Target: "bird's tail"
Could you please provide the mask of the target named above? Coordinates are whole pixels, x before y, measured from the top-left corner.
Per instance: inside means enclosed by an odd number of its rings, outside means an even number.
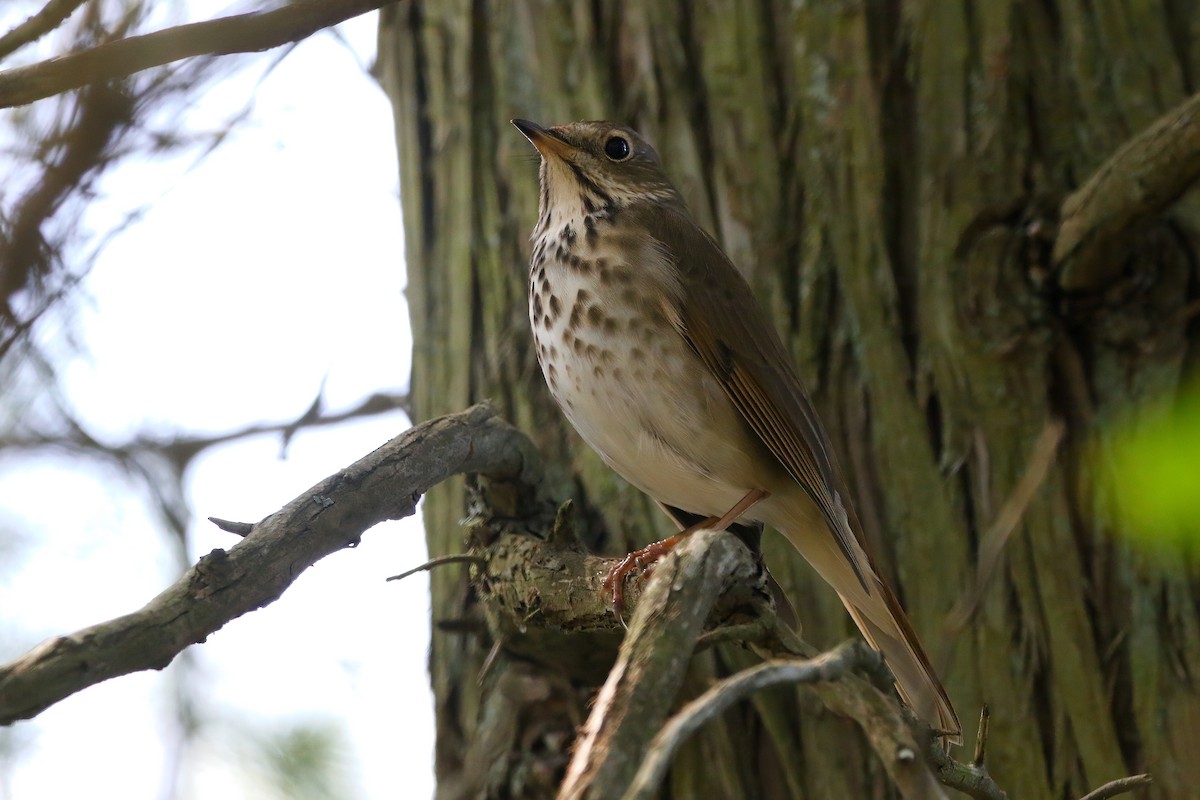
[[[896,679],[896,684],[901,696],[917,716],[936,729],[947,733],[948,741],[961,745],[961,726],[947,694],[896,596],[878,575],[866,553],[855,543],[853,555],[858,559],[857,570],[852,566],[825,527],[808,523],[783,532],[826,582],[836,590],[860,631],[872,646],[883,654]]]
[[[882,653],[895,678],[900,695],[920,718],[941,731],[949,732],[948,740],[961,745],[961,726],[947,694],[906,615],[892,591],[881,580],[876,580],[868,604],[839,593],[845,606],[862,634],[874,648]]]

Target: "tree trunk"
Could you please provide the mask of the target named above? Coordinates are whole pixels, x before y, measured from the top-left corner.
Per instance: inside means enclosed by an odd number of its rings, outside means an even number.
[[[570,430],[546,392],[531,346],[525,299],[530,232],[537,215],[537,158],[507,120],[523,116],[546,124],[605,117],[632,124],[654,142],[692,209],[748,277],[792,351],[850,478],[868,537],[932,654],[965,723],[987,702],[992,708],[989,769],[1014,798],[1067,798],[1134,771],[1154,773],[1153,797],[1186,797],[1200,782],[1200,702],[1189,665],[1200,663],[1195,566],[1151,560],[1119,537],[1111,498],[1099,488],[1112,420],[1179,386],[1199,334],[1186,307],[1195,300],[1200,206],[1187,199],[1111,247],[1106,269],[1066,273],[1051,258],[1061,203],[1124,142],[1195,90],[1200,18],[1185,0],[1077,2],[665,2],[639,3],[404,2],[383,12],[379,69],[395,108],[414,338],[413,405],[419,420],[489,397],[537,442],[554,472],[557,495],[580,501],[591,547],[615,553],[669,530],[650,503],[615,478]],[[437,702],[439,797],[551,797],[592,687],[504,656],[476,681],[490,647],[465,573],[434,571],[431,674]],[[672,797],[877,797],[886,777],[853,725],[823,712],[809,693],[779,690],[707,728],[677,757],[667,790]],[[966,627],[950,633],[949,612],[973,583],[980,540],[1022,480],[1040,436],[1058,419],[1067,427],[1063,446],[1008,541],[1001,564]],[[806,639],[824,648],[854,631],[838,600],[778,537],[766,536],[767,561],[800,612]],[[463,550],[461,485],[426,497],[425,520],[431,556]],[[697,656],[685,692],[751,662],[732,647]]]

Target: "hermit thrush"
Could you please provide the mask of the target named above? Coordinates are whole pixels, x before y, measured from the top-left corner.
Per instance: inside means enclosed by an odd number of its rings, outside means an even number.
[[[541,154],[539,218],[534,232],[529,289],[529,310],[538,358],[552,394],[578,432],[616,472],[660,503],[706,518],[707,527],[762,522],[782,532],[838,594],[865,638],[887,658],[901,694],[918,715],[935,728],[957,736],[961,725],[901,606],[872,563],[826,435],[781,342],[742,276],[715,242],[690,218],[682,196],[669,180],[654,149],[633,130],[608,122],[580,122],[547,129],[523,119],[513,122]],[[625,571],[611,576],[618,592]],[[652,557],[666,549],[661,545],[647,549]]]

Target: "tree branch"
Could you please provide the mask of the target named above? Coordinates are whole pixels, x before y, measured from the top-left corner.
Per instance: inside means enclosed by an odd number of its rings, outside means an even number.
[[[5,57],[56,28],[87,0],[50,0],[41,10],[0,37],[0,59]]]
[[[752,579],[757,571],[747,549],[734,537],[706,530],[694,533],[658,564],[634,612],[631,627],[607,680],[598,695],[588,719],[579,734],[565,780],[559,791],[560,800],[587,797],[613,798],[621,795],[630,783],[651,740],[665,718],[682,683],[685,669],[705,622],[723,588],[732,581]]]
[[[1164,115],[1122,146],[1075,192],[1062,204],[1060,225],[1051,260],[1061,269],[1059,283],[1068,290],[1083,290],[1096,288],[1112,278],[1122,261],[1122,249],[1113,245],[1122,240],[1134,226],[1167,208],[1200,177],[1200,93]]]
[[[665,725],[655,738],[631,786],[624,796],[625,800],[650,800],[657,797],[671,759],[680,744],[707,722],[721,715],[735,703],[762,689],[786,683],[809,683],[835,681],[878,660],[878,656],[860,640],[850,640],[834,649],[808,660],[782,661],[769,661],[741,672],[719,683],[688,704]]]
[[[1148,774],[1139,774],[1115,780],[1101,786],[1084,796],[1081,800],[1105,800],[1136,789],[1148,787],[1152,784],[1152,777]]]
[[[262,51],[305,38],[322,29],[392,3],[397,0],[298,0],[270,11],[248,13],[174,27],[101,45],[68,55],[0,72],[0,108],[19,106],[91,84],[125,77],[146,69],[190,57]]]
[[[363,532],[379,522],[411,515],[420,496],[432,486],[456,474],[475,471],[535,487],[541,480],[540,460],[530,440],[496,417],[490,405],[479,405],[462,412],[418,425],[341,471],[325,479],[258,524],[251,533],[228,551],[218,549],[203,557],[185,575],[139,611],[44,642],[23,656],[0,668],[0,725],[31,717],[74,692],[109,678],[147,669],[162,669],[189,644],[200,642],[234,618],[275,601],[304,570],[323,557],[358,542]]]

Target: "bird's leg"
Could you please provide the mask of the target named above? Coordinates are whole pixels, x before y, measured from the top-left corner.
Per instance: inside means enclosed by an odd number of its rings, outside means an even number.
[[[764,489],[754,489],[749,492],[721,517],[709,517],[667,538],[630,553],[610,570],[603,583],[603,591],[612,593],[612,607],[615,615],[624,624],[622,614],[624,581],[628,574],[636,569],[648,574],[653,568],[654,564],[689,535],[700,529],[724,530],[755,504],[770,494]]]

